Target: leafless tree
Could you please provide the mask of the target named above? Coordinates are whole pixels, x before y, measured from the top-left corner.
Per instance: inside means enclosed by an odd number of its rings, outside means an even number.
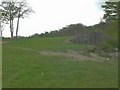
[[[18,38],[18,32],[19,26],[20,18],[24,18],[28,16],[29,14],[34,12],[32,9],[25,0],[21,0],[23,1],[17,2],[17,17],[16,15],[17,21],[16,34],[16,38]]]

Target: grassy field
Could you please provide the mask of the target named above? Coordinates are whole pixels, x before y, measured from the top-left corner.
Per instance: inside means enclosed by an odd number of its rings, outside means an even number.
[[[118,87],[118,65],[117,60],[107,60],[102,58],[98,58],[89,56],[84,56],[84,51],[86,47],[86,45],[82,45],[78,44],[70,43],[69,40],[70,37],[48,37],[44,38],[32,38],[13,40],[14,41],[7,40],[3,40],[3,51],[2,55],[3,61],[3,87],[6,88],[111,88]]]

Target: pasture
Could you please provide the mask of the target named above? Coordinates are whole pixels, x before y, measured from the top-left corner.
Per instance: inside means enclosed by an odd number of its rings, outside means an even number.
[[[2,49],[2,62],[3,68],[2,66],[3,74],[3,88],[117,88],[118,86],[118,64],[117,60],[106,60],[105,58],[98,56],[93,56],[87,55],[87,52],[85,52],[87,45],[77,44],[69,42],[70,37],[45,37],[43,38],[26,38],[15,40],[3,40]]]

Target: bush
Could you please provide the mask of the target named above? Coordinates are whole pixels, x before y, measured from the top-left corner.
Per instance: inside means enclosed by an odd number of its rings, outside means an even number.
[[[118,48],[118,42],[115,40],[110,40],[106,41],[100,44],[98,47],[102,50],[106,52],[111,52],[115,51],[116,48]]]
[[[95,53],[97,49],[95,46],[90,45],[89,44],[87,48],[86,46],[86,51],[89,52]]]

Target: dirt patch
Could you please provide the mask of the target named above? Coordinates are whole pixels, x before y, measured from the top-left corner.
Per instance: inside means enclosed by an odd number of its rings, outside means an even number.
[[[11,42],[9,41],[0,41],[0,45],[5,44]]]
[[[93,54],[89,56],[82,55],[75,51],[69,50],[66,52],[59,52],[47,51],[43,51],[39,52],[40,54],[48,56],[46,55],[50,56],[48,55],[57,56],[62,56],[70,58],[74,60],[82,61],[86,61],[90,60],[95,61],[102,61],[106,59],[95,54],[93,56]]]

